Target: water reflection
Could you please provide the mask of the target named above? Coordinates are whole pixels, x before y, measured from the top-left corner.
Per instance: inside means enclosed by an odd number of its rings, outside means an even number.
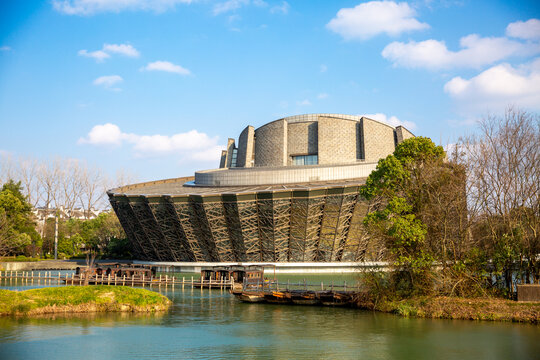
[[[145,359],[168,358],[203,359],[248,359],[253,358],[276,359],[304,358],[315,359],[356,359],[360,358],[379,359],[518,359],[535,358],[540,350],[540,330],[538,326],[504,323],[411,319],[344,308],[308,307],[240,303],[224,290],[168,289],[155,289],[168,296],[174,303],[170,311],[162,315],[110,314],[51,315],[34,318],[0,317],[0,359]]]

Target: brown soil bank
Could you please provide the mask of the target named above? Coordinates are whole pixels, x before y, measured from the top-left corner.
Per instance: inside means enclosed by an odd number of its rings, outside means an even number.
[[[100,312],[155,312],[167,310],[171,303],[165,296],[149,290],[126,287],[104,286],[61,286],[63,287],[43,288],[21,291],[0,290],[0,315],[37,315],[51,313],[77,313]]]
[[[540,302],[533,303],[517,302],[509,300],[490,298],[469,298],[447,297],[420,297],[396,301],[383,300],[376,302],[369,299],[360,299],[356,304],[361,308],[384,312],[394,313],[403,316],[411,316],[425,318],[479,320],[504,321],[523,322],[536,324],[540,324]]]

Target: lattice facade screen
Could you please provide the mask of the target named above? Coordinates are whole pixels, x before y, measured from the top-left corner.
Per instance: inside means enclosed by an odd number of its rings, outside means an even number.
[[[184,195],[180,196],[156,195],[149,196],[137,195],[109,194],[111,203],[132,245],[137,259],[154,261],[261,262],[331,262],[368,260],[379,255],[373,253],[373,244],[369,244],[369,239],[363,232],[361,221],[367,210],[365,203],[358,195],[359,184],[352,186],[331,187],[312,189],[273,191],[257,191],[250,193],[221,193],[210,195]]]

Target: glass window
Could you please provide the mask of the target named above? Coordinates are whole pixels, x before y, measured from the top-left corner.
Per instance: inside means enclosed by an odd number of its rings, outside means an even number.
[[[293,165],[317,165],[318,163],[318,155],[302,155],[298,156],[294,156],[292,157],[292,161]]]
[[[237,149],[233,149],[231,163],[231,167],[236,167],[237,161]]]

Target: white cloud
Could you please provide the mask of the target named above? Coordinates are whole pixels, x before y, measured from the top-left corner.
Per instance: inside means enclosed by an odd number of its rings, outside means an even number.
[[[103,49],[106,53],[115,53],[130,57],[137,57],[140,55],[139,51],[129,44],[104,44]]]
[[[212,12],[214,16],[229,12],[232,12],[250,4],[260,8],[267,7],[268,3],[262,0],[230,0],[221,2],[214,5]],[[279,7],[275,6],[270,9],[271,12],[273,12]],[[284,2],[284,4],[280,8],[289,5]],[[285,11],[289,10],[287,8]]]
[[[396,36],[404,32],[426,29],[430,26],[426,23],[422,23],[415,19],[416,13],[406,2],[398,3],[391,1],[372,1],[360,4],[353,8],[344,8],[339,10],[336,16],[327,24],[327,28],[337,33],[347,40],[357,39],[364,40],[368,39],[380,34],[384,33],[391,36]]]
[[[321,64],[320,67],[320,71],[321,73],[325,73],[328,69],[327,65],[323,64]]]
[[[225,148],[224,146],[216,145],[205,150],[195,151],[188,156],[192,160],[207,162],[217,162],[221,157],[221,153]]]
[[[248,0],[228,0],[228,1],[216,4],[213,8],[213,15],[217,15],[239,9],[241,7],[245,5],[248,5],[250,1]]]
[[[105,88],[116,91],[117,91],[121,90],[117,88],[112,88],[112,86],[119,83],[123,81],[123,78],[118,75],[112,75],[108,76],[103,76],[96,78],[93,82],[94,85],[98,86],[102,86]]]
[[[307,99],[303,99],[305,100],[299,101],[298,100],[297,105],[302,106],[309,106],[313,104]]]
[[[173,8],[178,4],[182,3],[189,4],[193,0],[53,0],[52,2],[54,10],[69,15],[93,15],[97,13],[108,12],[118,13],[122,11],[146,11],[163,12]]]
[[[188,159],[204,161],[217,161],[224,146],[218,145],[218,137],[210,137],[206,134],[193,130],[183,133],[178,133],[170,136],[166,135],[141,135],[122,132],[119,126],[111,123],[101,125],[97,125],[92,128],[87,136],[78,140],[78,144],[88,144],[96,146],[113,146],[118,147],[125,144],[130,145],[136,157],[161,156],[175,154],[179,154]]]
[[[104,44],[101,50],[98,50],[90,52],[85,49],[79,51],[78,54],[80,56],[88,57],[96,59],[97,62],[101,62],[108,58],[113,54],[119,54],[130,57],[137,57],[140,55],[139,51],[129,44]]]
[[[502,110],[509,105],[513,105],[531,108],[535,110],[540,110],[540,58],[536,58],[533,62],[515,67],[505,63],[490,68],[482,72],[476,76],[468,80],[458,76],[453,78],[445,84],[444,89],[459,105],[466,109],[485,111],[497,111]]]
[[[475,34],[471,34],[460,39],[460,45],[462,49],[458,51],[449,51],[444,42],[431,39],[419,42],[411,41],[407,43],[399,42],[392,42],[383,49],[382,56],[392,62],[396,66],[415,68],[442,69],[456,67],[478,67],[492,63],[513,56],[526,56],[533,55],[540,52],[540,44],[528,43],[524,43],[503,37],[487,37],[483,38]]]
[[[241,20],[241,16],[237,14],[233,14],[228,17],[228,21],[229,23],[233,23]]]
[[[320,99],[324,99],[328,98],[328,94],[326,93],[321,93],[317,95],[317,98]]]
[[[8,51],[12,50],[11,47],[7,46],[1,46],[0,49],[0,51]]]
[[[85,143],[95,145],[120,145],[123,140],[125,134],[123,134],[118,126],[114,124],[109,123],[102,125],[97,125],[93,127],[86,138],[80,138],[78,142],[80,145]]]
[[[167,61],[156,61],[146,65],[142,70],[153,71],[162,71],[174,73],[182,75],[189,75],[191,74],[190,70],[187,69],[179,65],[177,65]]]
[[[273,6],[270,10],[271,13],[274,14],[279,13],[284,14],[288,14],[289,8],[290,10],[290,5],[285,1],[284,1],[279,5]]]
[[[383,113],[377,113],[373,114],[365,114],[360,116],[362,116],[385,123],[394,127],[401,125],[402,126],[409,130],[413,130],[416,128],[416,124],[414,122],[408,121],[403,121],[398,118],[395,116],[390,116],[390,117]]]
[[[94,51],[92,52],[88,52],[87,50],[83,49],[78,52],[78,55],[81,56],[93,58],[98,62],[102,62],[105,59],[110,57],[110,55],[105,52],[101,50]]]
[[[519,21],[509,24],[506,29],[506,35],[510,37],[533,40],[536,39],[540,39],[540,19],[530,19],[524,22],[523,21]]]

